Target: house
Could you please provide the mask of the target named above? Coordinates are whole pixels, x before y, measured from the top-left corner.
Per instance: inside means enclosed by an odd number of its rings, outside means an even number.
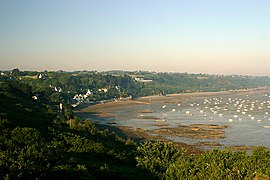
[[[88,89],[86,93],[86,95],[88,98],[91,94],[92,96],[92,92]]]
[[[97,90],[100,92],[103,91],[105,93],[109,92],[108,91],[108,89],[106,88],[102,88]]]
[[[152,80],[146,80],[141,77],[137,77],[136,76],[135,81],[147,83],[150,82],[152,82]]]
[[[83,96],[81,94],[77,95],[79,94],[75,94],[73,98],[75,100],[78,102],[83,100]]]
[[[40,79],[47,79],[49,77],[45,74],[39,73],[41,74],[38,74],[37,78]]]
[[[54,89],[56,92],[60,92],[60,94],[63,90],[62,91],[61,87],[54,87]]]
[[[36,96],[32,96],[32,99],[37,100],[39,98]]]

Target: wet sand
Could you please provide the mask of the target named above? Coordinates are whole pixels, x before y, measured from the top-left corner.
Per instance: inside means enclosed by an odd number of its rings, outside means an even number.
[[[89,105],[85,104],[84,105],[80,105],[73,110],[75,114],[79,115],[79,117],[83,117],[82,118],[90,115],[103,118],[110,117],[115,117],[115,114],[112,113],[115,108],[123,108],[129,106],[127,107],[131,108],[134,106],[142,104],[149,104],[149,103],[141,101],[135,100],[117,100],[119,101],[114,101],[103,103],[93,105]],[[149,112],[143,112],[146,113],[151,113]]]

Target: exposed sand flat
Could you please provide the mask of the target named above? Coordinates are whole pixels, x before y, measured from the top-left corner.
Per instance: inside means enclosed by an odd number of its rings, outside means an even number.
[[[140,116],[139,119],[143,119],[156,120],[163,120],[163,119],[153,116]]]
[[[151,135],[145,130],[140,128],[134,129],[130,128],[132,127],[120,126],[118,126],[114,128],[116,128],[119,130],[129,138],[130,138],[134,139],[140,142],[147,141],[160,141],[171,142],[171,141],[168,140],[158,135],[156,136]],[[182,142],[172,142],[174,144],[178,146],[179,148],[183,148],[185,149],[187,154],[199,154],[203,152],[205,152],[199,149],[195,147],[197,146],[187,144]]]
[[[211,129],[224,129],[228,127],[228,125],[222,125],[208,124],[191,124],[193,125],[188,126],[192,128],[196,128]]]
[[[155,111],[148,109],[143,110],[139,111],[139,113],[153,113]]]
[[[74,110],[75,114],[77,112],[86,112],[95,113],[99,114],[107,112],[111,110],[116,107],[120,107],[119,108],[128,106],[131,107],[137,105],[143,104],[147,104],[149,103],[135,100],[126,100],[124,101],[114,101],[103,103],[92,105],[86,105],[80,106]],[[84,106],[86,107],[83,107]]]
[[[225,131],[221,129],[227,128],[227,126],[212,125],[208,125],[202,124],[203,125],[197,124],[193,125],[185,126],[182,125],[178,127],[174,128],[163,128],[156,130],[151,131],[156,134],[164,135],[165,134],[172,135],[180,137],[190,138],[201,139],[220,139],[225,138]]]
[[[115,113],[112,113],[118,108],[123,108],[127,107],[131,108],[134,106],[140,105],[143,104],[148,104],[148,103],[140,101],[130,100],[126,100],[122,101],[114,101],[103,103],[92,105],[85,104],[78,107],[74,109],[74,113],[81,118],[88,118],[92,116],[98,117],[101,118],[105,118],[116,117]],[[149,111],[148,113],[150,113]]]
[[[201,97],[205,97],[223,95],[238,94],[242,94],[251,95],[259,92],[263,93],[265,92],[269,92],[269,90],[267,89],[256,90],[252,89],[249,89],[245,91],[235,91],[237,92],[232,91],[228,91],[210,92],[200,92],[184,93],[168,94],[165,96],[157,96],[159,95],[141,97],[137,99],[137,100],[145,102],[158,101],[168,101],[169,99],[169,102],[178,102],[182,99],[180,98],[186,98]]]

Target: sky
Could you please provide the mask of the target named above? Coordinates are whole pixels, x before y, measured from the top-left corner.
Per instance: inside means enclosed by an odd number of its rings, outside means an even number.
[[[83,70],[96,70],[100,71],[113,70],[140,70],[164,72],[179,72],[217,74],[270,75],[270,0],[137,0],[26,0],[0,0],[0,69],[4,70],[18,68],[22,70],[64,70],[68,71]]]

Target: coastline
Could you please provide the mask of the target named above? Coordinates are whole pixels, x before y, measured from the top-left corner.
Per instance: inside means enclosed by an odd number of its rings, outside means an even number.
[[[228,94],[228,95],[233,94],[239,94],[241,93],[252,94],[256,92],[269,92],[269,89],[247,89],[244,91],[212,91],[206,92],[208,91],[200,92],[196,92],[180,93],[176,93],[168,94],[164,96],[154,95],[149,96],[145,96],[137,98],[137,100],[144,101],[146,101],[150,99],[155,100],[160,100],[168,98],[173,98],[186,97],[184,98],[193,97],[206,97],[215,95]]]
[[[223,91],[217,92],[199,92],[189,93],[169,94],[165,96],[160,96],[156,95],[154,96],[150,96],[140,97],[134,100],[121,100],[92,105],[89,105],[83,108],[79,108],[74,111],[76,115],[76,113],[81,113],[82,116],[85,112],[85,117],[93,116],[91,117],[104,118],[115,117],[115,110],[123,108],[131,108],[135,106],[142,105],[148,105],[155,102],[170,103],[181,103],[182,99],[189,98],[204,97],[206,98],[212,96],[224,95],[237,94],[252,94],[258,92],[265,92],[270,90],[248,90],[250,91],[238,92]],[[121,135],[121,137],[133,139],[137,142],[152,141],[160,140],[161,141],[171,141],[162,137],[163,131],[156,131],[159,133],[155,133],[139,128],[135,128],[127,126],[121,126],[116,124],[96,124],[97,127],[102,127],[102,129],[106,128],[110,130],[111,132],[115,132],[117,135]],[[222,145],[215,143],[211,141],[204,141],[200,143],[191,144],[187,144],[183,142],[171,142],[180,146],[181,147],[187,149],[188,153],[195,154],[201,153],[205,151],[205,147],[207,149],[216,147],[220,148]],[[194,135],[194,131],[196,133],[200,133],[204,131],[204,129],[200,130],[196,128],[189,129],[189,127],[180,127],[180,129],[175,130],[174,134],[177,133],[178,135],[184,137],[189,135],[191,139]],[[241,149],[250,150],[256,148],[253,146],[240,145],[242,146],[232,146],[233,149],[238,150],[243,150]],[[182,129],[181,128],[187,132],[184,134],[179,134],[178,130]],[[173,130],[168,128],[163,127],[163,130]],[[156,125],[161,127],[167,125],[161,124]],[[140,111],[142,115],[146,111]],[[222,134],[217,134],[222,138],[223,138]],[[210,132],[209,130],[206,134]],[[201,137],[205,136],[203,134]]]
[[[76,112],[80,111],[83,112],[89,112],[98,111],[98,112],[102,110],[107,109],[114,107],[120,107],[128,105],[134,105],[145,104],[147,105],[153,102],[158,101],[166,101],[173,102],[178,103],[176,102],[181,102],[181,98],[206,97],[216,95],[224,95],[224,94],[228,95],[236,93],[236,94],[243,93],[252,94],[255,92],[267,92],[270,90],[264,89],[258,89],[260,90],[252,89],[248,89],[245,91],[228,91],[208,92],[198,92],[182,93],[178,93],[168,94],[164,96],[155,95],[145,96],[139,97],[133,100],[118,100],[112,101],[96,104],[81,104],[77,106],[74,110]]]

